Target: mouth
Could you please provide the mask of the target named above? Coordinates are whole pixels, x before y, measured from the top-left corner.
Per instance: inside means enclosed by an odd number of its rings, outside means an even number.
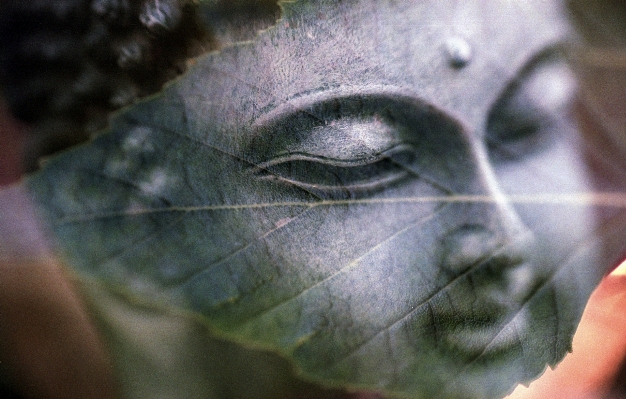
[[[465,313],[439,313],[433,315],[437,327],[437,345],[442,349],[467,358],[486,357],[507,351],[519,345],[519,337],[515,327],[509,323],[517,312],[512,309],[492,306],[491,310],[483,309],[479,312]]]
[[[464,246],[447,248],[444,264],[447,270],[464,270],[455,279],[454,283],[446,285],[445,294],[431,303],[430,310],[434,331],[436,347],[457,359],[468,361],[479,358],[501,356],[519,350],[521,346],[519,331],[524,328],[528,321],[527,309],[523,306],[540,286],[545,272],[544,268],[539,268],[527,250],[527,240],[519,240],[502,247],[498,250],[486,251],[481,249],[474,251],[475,243],[467,238],[482,232],[482,230],[472,231],[467,228],[462,231],[462,237],[450,236],[451,242],[461,242]],[[484,252],[491,254],[484,258],[477,255]],[[450,256],[460,252],[463,256]]]
[[[540,285],[540,279],[529,274],[531,266],[527,263],[509,269],[499,275],[499,279],[492,279],[490,283],[487,276],[474,276],[477,281],[484,281],[482,285],[473,287],[476,295],[472,301],[465,303],[456,303],[456,306],[432,304],[431,315],[435,331],[437,347],[466,359],[497,356],[521,346],[519,332],[525,329],[529,316],[524,305]],[[457,287],[460,291],[463,286]]]

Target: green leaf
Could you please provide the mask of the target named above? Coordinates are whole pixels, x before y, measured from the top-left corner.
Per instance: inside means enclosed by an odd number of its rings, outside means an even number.
[[[158,95],[117,115],[110,130],[87,145],[50,160],[44,170],[25,182],[46,219],[61,255],[82,279],[124,294],[134,303],[196,318],[209,327],[210,337],[276,353],[292,363],[300,377],[331,387],[372,390],[399,397],[498,398],[521,382],[528,382],[565,355],[589,295],[616,254],[618,229],[602,224],[595,207],[623,198],[595,193],[582,157],[578,132],[568,113],[573,81],[558,47],[571,33],[557,2],[405,2],[365,0],[337,2],[327,1],[286,4],[284,19],[253,41],[205,56],[184,76]],[[93,299],[100,312],[113,312],[104,300]],[[159,326],[139,333],[158,337]]]

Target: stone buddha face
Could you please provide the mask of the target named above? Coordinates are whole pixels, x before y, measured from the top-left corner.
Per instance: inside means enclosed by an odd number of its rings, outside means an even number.
[[[242,335],[287,348],[305,371],[331,378],[346,378],[357,384],[369,382],[401,391],[415,385],[427,392],[463,392],[480,397],[506,391],[516,380],[528,380],[564,356],[587,298],[602,273],[591,240],[595,217],[588,207],[554,200],[556,195],[586,192],[589,187],[568,108],[576,85],[558,47],[571,33],[557,2],[513,2],[385,1],[363,0],[300,5],[298,13],[290,14],[252,43],[228,49],[203,61],[180,91],[193,139],[208,147],[207,169],[190,171],[187,180],[211,182],[208,190],[198,195],[198,203],[221,203],[239,210],[213,214],[207,224],[217,231],[227,231],[209,266],[174,289],[189,300],[193,308],[221,320],[235,320]],[[213,283],[220,272],[230,275],[228,282]],[[407,353],[419,360],[406,362]]]
[[[218,328],[287,353],[309,377],[349,381],[355,386],[446,396],[484,397],[501,395],[521,380],[528,381],[565,356],[586,300],[602,274],[594,241],[595,215],[589,207],[557,196],[588,192],[589,182],[579,153],[577,131],[567,111],[576,86],[559,49],[571,34],[559,2],[353,0],[286,4],[284,19],[254,40],[205,57],[179,82],[165,91],[170,96],[139,107],[145,110],[156,104],[177,116],[159,124],[131,112],[119,119],[117,129],[132,121],[119,152],[142,148],[142,168],[163,164],[181,172],[172,177],[165,172],[152,173],[152,183],[139,186],[185,212],[164,222],[172,233],[184,218],[186,226],[168,238],[189,256],[173,256],[158,246],[135,253],[132,263],[155,265],[144,279],[159,286],[159,291],[207,317]],[[108,174],[141,175],[127,168],[123,173],[111,163],[103,168]],[[151,142],[148,152],[136,143]]]

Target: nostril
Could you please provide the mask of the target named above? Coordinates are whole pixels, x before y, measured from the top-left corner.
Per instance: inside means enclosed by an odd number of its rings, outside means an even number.
[[[521,230],[516,234],[503,236],[495,233],[483,226],[471,224],[461,226],[445,235],[442,239],[441,246],[441,257],[442,267],[454,273],[467,273],[471,268],[473,289],[479,290],[482,296],[500,304],[517,304],[523,301],[536,289],[542,278],[536,266],[532,260],[535,241],[532,234],[526,230]]]
[[[496,237],[492,232],[481,226],[477,225],[464,225],[447,234],[442,241],[442,255],[441,259],[443,267],[454,272],[462,272],[492,256],[499,248]]]

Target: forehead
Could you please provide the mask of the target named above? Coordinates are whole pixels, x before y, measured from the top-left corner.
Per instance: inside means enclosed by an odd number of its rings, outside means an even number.
[[[211,78],[197,79],[190,90],[198,90],[205,101],[198,111],[213,123],[224,127],[252,123],[280,107],[298,107],[314,100],[316,96],[350,95],[383,91],[415,97],[454,115],[463,123],[478,129],[492,104],[506,86],[529,61],[542,50],[565,39],[570,33],[560,2],[547,0],[451,1],[439,0],[421,1],[364,0],[307,2],[303,1],[285,5],[284,18],[274,27],[263,33],[253,42],[228,49],[205,59],[195,72]],[[467,65],[460,67],[451,65],[449,51],[450,42],[466,43],[471,56]]]

